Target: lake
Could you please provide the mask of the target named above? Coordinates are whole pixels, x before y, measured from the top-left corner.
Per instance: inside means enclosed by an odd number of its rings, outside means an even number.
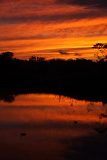
[[[55,95],[51,94],[27,94],[25,95],[20,95],[16,96],[14,101],[9,103],[9,102],[0,101],[0,160],[7,160],[9,159],[14,160],[23,160],[21,159],[28,160],[66,160],[83,160],[87,159],[92,160],[106,159],[105,156],[107,157],[106,153],[107,143],[107,105],[100,102],[91,102],[83,100],[78,100],[62,96]]]

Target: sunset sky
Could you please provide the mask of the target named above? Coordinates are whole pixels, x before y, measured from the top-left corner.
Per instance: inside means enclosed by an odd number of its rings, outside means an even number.
[[[0,0],[0,52],[11,51],[15,53],[17,57],[23,58],[32,55],[39,55],[47,57],[58,57],[63,56],[58,53],[56,53],[58,49],[77,48],[89,48],[94,44],[98,42],[102,42],[107,43],[107,1],[105,0],[46,0],[39,0],[41,1],[35,0]],[[75,51],[71,49],[70,56],[72,57],[74,52],[77,56],[80,54],[85,54],[84,50],[79,52],[80,51]],[[87,51],[87,56],[89,55],[89,51]]]

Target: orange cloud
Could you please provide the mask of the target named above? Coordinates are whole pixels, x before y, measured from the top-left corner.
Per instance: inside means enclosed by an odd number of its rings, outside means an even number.
[[[35,0],[27,1],[23,0],[17,1],[13,1],[9,0],[8,2],[8,4],[6,0],[1,1],[0,8],[0,52],[10,50],[16,53],[16,57],[25,58],[29,56],[33,53],[36,55],[38,50],[53,49],[66,48],[91,47],[95,43],[99,41],[103,42],[107,42],[107,37],[106,39],[107,31],[107,15],[105,11],[99,10],[99,8],[91,7],[84,7],[84,5],[64,5],[61,3],[57,3],[53,0],[45,0],[39,1]],[[54,57],[61,57],[63,56],[56,53],[51,53],[49,54],[40,54],[40,56],[44,55],[48,58]],[[71,55],[68,57],[72,57]]]

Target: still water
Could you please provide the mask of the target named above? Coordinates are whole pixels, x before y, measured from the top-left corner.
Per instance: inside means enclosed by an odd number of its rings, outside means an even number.
[[[2,101],[0,101],[0,160],[7,160],[9,159],[14,160],[47,160],[80,160],[87,159],[91,160],[107,159],[106,155],[107,141],[107,132],[106,134],[107,126],[107,105],[100,102],[96,102],[82,101],[61,96],[54,95],[50,94],[29,94],[25,95],[20,95],[16,97],[14,101],[10,103]]]

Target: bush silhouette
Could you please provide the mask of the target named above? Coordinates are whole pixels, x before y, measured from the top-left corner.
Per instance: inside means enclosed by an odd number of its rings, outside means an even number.
[[[11,60],[13,58],[14,54],[13,52],[4,52],[0,54],[0,58],[4,59],[5,60]]]

